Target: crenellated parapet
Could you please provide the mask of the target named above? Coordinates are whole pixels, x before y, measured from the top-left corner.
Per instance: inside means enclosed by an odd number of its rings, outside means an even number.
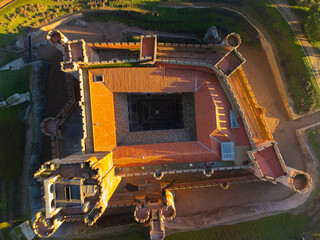
[[[151,57],[154,63],[155,59],[156,61],[157,51],[157,36],[155,35],[143,35],[142,37],[141,35],[140,53],[140,59],[147,57]]]
[[[263,107],[259,106],[253,93],[246,77],[241,69],[239,69],[231,76],[225,80],[227,86],[234,100],[237,105],[239,111],[244,120],[246,128],[250,136],[251,143],[254,147],[256,139],[262,139],[270,141],[273,141],[273,137],[270,130],[267,125],[264,118],[265,110]]]
[[[174,196],[173,192],[167,189],[165,189],[165,205],[162,210],[162,215],[166,221],[171,221],[175,218],[176,214],[176,210],[174,200]]]
[[[165,47],[180,48],[196,48],[213,49],[211,48],[215,47],[220,45],[212,44],[192,44],[176,43],[166,43],[160,42],[156,45],[161,48],[161,47]]]
[[[87,155],[79,155],[79,157],[72,155],[63,160],[55,159],[44,164],[35,175],[38,180],[43,186],[43,204],[44,208],[40,210],[36,217],[34,224],[34,229],[35,233],[42,237],[46,237],[51,236],[64,221],[83,221],[90,226],[94,224],[101,216],[107,208],[109,200],[113,194],[121,180],[121,176],[115,176],[115,169],[113,165],[112,153],[101,155],[97,154],[93,156]]]
[[[247,134],[250,142],[252,147],[253,145],[254,147],[254,142],[252,134],[249,127],[247,119],[242,108],[235,92],[230,84],[230,80],[225,78],[224,82],[227,88],[228,89],[232,99],[240,115],[242,120]]]
[[[94,49],[140,49],[141,43],[139,42],[99,42],[95,42],[93,43],[87,43],[89,47],[93,48]]]
[[[62,71],[71,73],[73,72],[80,71],[81,68],[88,68],[107,67],[111,67],[116,64],[116,65],[121,64],[139,63],[143,63],[148,62],[152,60],[152,57],[148,56],[144,57],[142,57],[138,59],[113,59],[108,61],[90,62],[83,62],[79,63],[73,62],[69,63],[61,62],[61,69]]]
[[[34,178],[38,179],[38,181],[42,181],[49,176],[52,172],[56,170],[56,168],[55,164],[50,163],[52,162],[48,162],[42,165],[41,166],[39,170],[34,174]]]
[[[271,182],[276,183],[280,181],[287,176],[289,172],[287,167],[285,164],[276,142],[272,141],[261,141],[259,145],[258,145],[252,150],[247,152],[252,164],[251,169],[252,173],[262,180],[266,180]]]
[[[68,40],[65,35],[64,35],[58,30],[55,29],[48,32],[47,37],[48,42],[54,46],[61,51],[64,51],[64,46],[68,41]]]
[[[84,80],[83,71],[81,68],[79,71],[79,78],[80,94],[79,105],[81,109],[82,117],[82,122],[83,136],[81,140],[81,151],[84,152],[86,151],[86,145],[85,143],[88,136],[87,125],[87,117],[85,103],[85,89]]]
[[[223,43],[227,46],[234,48],[238,48],[240,45],[242,41],[240,35],[236,33],[233,32],[233,33],[228,34]]]
[[[39,212],[36,215],[36,219],[33,224],[33,227],[35,234],[42,238],[47,238],[51,236],[61,225],[65,221],[63,217],[61,216],[55,216],[55,217],[51,219],[47,219],[44,214],[45,213]]]
[[[93,177],[98,183],[100,190],[99,196],[99,200],[88,214],[85,215],[84,222],[91,226],[99,219],[106,209],[108,205],[108,202],[111,197],[119,184],[121,180],[121,176],[115,176],[115,167],[113,166],[112,153],[106,154],[106,156],[99,160],[95,157],[92,157],[86,161],[92,169],[96,170],[97,174]]]
[[[257,121],[262,133],[263,139],[269,140],[272,141],[273,137],[270,130],[265,121],[265,108],[261,107],[257,102],[250,85],[243,71],[241,70],[240,70],[236,72],[236,74],[241,83],[243,91],[247,97],[248,101],[249,104],[256,117],[256,121]]]
[[[164,239],[165,235],[165,227],[164,225],[165,221],[172,221],[176,216],[176,210],[174,200],[174,194],[171,190],[164,188],[162,191],[162,199],[153,202],[149,201],[144,197],[135,200],[140,203],[136,205],[134,212],[134,217],[137,222],[141,223],[145,223],[150,220],[150,239]]]
[[[37,214],[33,224],[35,233],[41,237],[52,236],[63,222],[84,221],[89,227],[97,222],[108,208],[135,206],[134,217],[137,222],[146,223],[150,220],[150,239],[165,239],[165,221],[172,221],[176,216],[175,198],[174,191],[178,190],[203,188],[219,186],[226,190],[232,185],[243,183],[266,181],[283,184],[300,193],[308,192],[312,185],[312,180],[307,173],[287,167],[283,159],[264,118],[265,109],[259,106],[241,67],[246,61],[237,50],[242,40],[238,34],[230,33],[222,45],[212,44],[196,44],[158,43],[155,35],[141,36],[140,42],[118,42],[86,43],[83,39],[69,41],[62,33],[54,30],[48,34],[48,40],[62,51],[64,57],[60,67],[63,72],[69,72],[67,80],[72,84],[75,80],[79,80],[80,94],[68,90],[68,102],[55,118],[46,118],[41,125],[42,132],[53,139],[62,139],[62,126],[68,113],[78,104],[81,108],[83,137],[81,141],[81,152],[59,159],[59,156],[41,166],[34,176],[42,186],[42,207]],[[182,108],[187,105],[193,107],[189,117],[192,123],[182,122],[183,116],[170,119],[171,112],[184,112]],[[194,124],[190,132],[196,132],[196,138],[179,137],[181,130],[188,130],[186,126]],[[177,133],[177,138],[166,138],[172,132]],[[166,130],[164,137],[159,135],[164,132],[153,132]],[[121,178],[127,178],[120,186]],[[134,129],[136,122],[141,128]],[[152,126],[144,129],[143,124]],[[159,119],[167,119],[160,123]]]
[[[313,184],[312,179],[308,173],[289,167],[287,167],[289,172],[287,176],[287,177],[281,179],[279,182],[295,191],[296,192],[301,193],[305,193],[309,191],[312,187]]]
[[[146,207],[144,207],[137,205],[134,211],[134,217],[136,221],[140,223],[144,223],[148,221],[149,220],[151,211]]]
[[[218,70],[221,74],[227,77],[231,76],[231,75],[239,69],[246,61],[242,56],[240,52],[239,52],[234,48],[233,48],[228,52],[214,65]]]

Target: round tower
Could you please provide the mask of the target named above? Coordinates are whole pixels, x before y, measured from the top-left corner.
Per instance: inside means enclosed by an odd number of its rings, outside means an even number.
[[[162,215],[166,221],[170,221],[174,219],[176,215],[176,210],[174,200],[174,196],[172,191],[166,189],[165,192],[165,198],[166,206],[163,207],[162,211]]]
[[[54,29],[54,30],[49,31],[47,35],[47,39],[49,43],[50,43],[57,48],[62,51],[62,46],[66,44],[68,41],[68,39],[58,30]]]
[[[48,117],[50,118],[45,118],[40,125],[40,128],[43,134],[45,134],[47,136],[55,136],[56,134],[57,121],[58,122],[55,118]]]
[[[150,216],[150,210],[148,208],[144,207],[136,206],[134,213],[134,217],[136,221],[140,223],[144,223],[149,220]]]
[[[33,223],[33,229],[36,235],[40,236],[42,238],[47,238],[51,236],[59,227],[64,221],[64,218],[60,216],[57,215],[49,219],[45,217],[45,213],[39,212],[36,215],[36,219]]]
[[[297,192],[302,193],[304,193],[310,190],[312,186],[312,180],[309,174],[306,173],[302,171],[289,167],[287,167],[289,172],[290,173],[279,182],[281,183],[292,189]]]
[[[239,34],[235,33],[230,33],[226,38],[224,42],[226,46],[229,46],[234,48],[238,48],[240,46],[241,42],[241,38]]]

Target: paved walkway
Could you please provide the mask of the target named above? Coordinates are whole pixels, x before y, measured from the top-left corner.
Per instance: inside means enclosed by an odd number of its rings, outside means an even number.
[[[308,56],[309,62],[312,68],[319,85],[320,85],[320,50],[312,46],[311,44],[306,37],[305,33],[304,33],[302,20],[298,14],[292,10],[291,6],[290,5],[287,0],[272,0],[271,2],[275,5],[281,14],[282,14],[289,24],[294,32],[304,51],[307,56]]]

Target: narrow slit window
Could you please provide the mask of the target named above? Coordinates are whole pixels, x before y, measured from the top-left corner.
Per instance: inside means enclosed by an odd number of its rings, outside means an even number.
[[[71,200],[71,189],[70,186],[64,188],[65,190],[65,200],[68,202],[72,201]]]

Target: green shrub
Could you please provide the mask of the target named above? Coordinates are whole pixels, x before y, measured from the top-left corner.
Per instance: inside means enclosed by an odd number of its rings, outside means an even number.
[[[295,108],[298,113],[303,113],[312,111],[320,106],[320,90],[316,80],[313,75],[311,68],[306,58],[302,48],[296,38],[292,30],[287,22],[274,6],[263,0],[246,0],[246,10],[263,25],[269,34],[277,48],[280,59],[281,67],[283,68],[290,92],[294,102]]]
[[[319,47],[320,47],[320,1],[319,3],[313,4],[310,8],[305,24],[305,29],[307,37],[314,46]]]

